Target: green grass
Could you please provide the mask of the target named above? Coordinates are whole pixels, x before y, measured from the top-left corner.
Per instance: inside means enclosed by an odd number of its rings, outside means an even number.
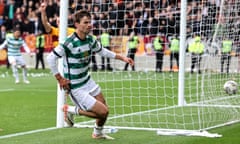
[[[224,136],[220,138],[192,137],[178,136],[157,136],[156,131],[128,130],[121,129],[116,133],[111,135],[116,138],[114,141],[98,140],[91,139],[91,135],[92,129],[86,128],[62,128],[11,137],[1,139],[1,136],[42,129],[51,128],[56,127],[56,82],[49,70],[29,70],[29,79],[32,83],[28,85],[22,83],[18,85],[14,84],[14,79],[11,75],[11,71],[4,68],[0,68],[0,130],[0,144],[68,144],[66,143],[79,144],[85,143],[90,144],[96,143],[103,144],[111,143],[120,144],[124,143],[129,144],[157,144],[161,143],[176,144],[194,143],[195,144],[205,143],[210,144],[232,144],[239,143],[240,139],[240,124],[236,124],[222,127],[210,130],[210,132],[222,134]],[[177,87],[172,87],[177,84],[177,73],[171,77],[166,73],[157,75],[151,72],[147,74],[142,72],[137,73],[133,72],[126,72],[104,73],[92,74],[93,78],[100,84],[110,107],[111,117],[125,113],[133,113],[153,109],[160,109],[167,105],[170,106],[177,104]],[[107,124],[132,125],[137,126],[156,127],[161,126],[183,127],[182,123],[189,121],[196,121],[198,117],[193,117],[187,114],[197,112],[196,108],[190,108],[179,109],[162,110],[140,115],[135,115],[118,119],[110,119]],[[224,110],[215,108],[215,112],[220,114],[214,117],[205,115],[205,121],[212,119],[224,120],[219,111]],[[191,84],[196,83],[197,79],[202,77],[194,77],[185,80],[187,87]],[[170,115],[173,113],[180,114],[183,110],[187,116],[177,118]],[[185,91],[187,96],[197,91],[199,88],[193,88]],[[172,124],[167,125],[165,124],[159,125],[154,122],[159,122],[167,120]],[[90,119],[80,117],[76,120],[80,122],[85,121]],[[219,79],[218,74],[212,79]],[[139,118],[146,124],[139,123]],[[189,97],[187,101],[195,101]],[[156,95],[164,93],[166,95],[159,95],[157,98]],[[161,87],[165,85],[165,90]],[[205,92],[210,92],[207,88]],[[216,92],[220,95],[222,92]],[[236,115],[240,114],[236,112]],[[123,97],[118,97],[120,95]]]

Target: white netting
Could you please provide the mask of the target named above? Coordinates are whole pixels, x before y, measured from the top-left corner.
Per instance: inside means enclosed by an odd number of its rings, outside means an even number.
[[[185,62],[185,79],[184,94],[186,105],[182,107],[178,106],[178,69],[176,61],[174,61],[172,70],[177,72],[170,72],[170,49],[169,45],[173,37],[179,37],[180,29],[180,1],[176,0],[143,0],[123,1],[118,2],[109,0],[89,1],[81,1],[73,1],[70,5],[73,11],[80,9],[87,9],[92,12],[93,19],[92,21],[94,28],[92,33],[99,38],[103,30],[108,30],[112,38],[111,45],[111,50],[126,55],[128,50],[127,43],[129,35],[133,31],[138,35],[140,42],[135,58],[135,67],[136,71],[123,71],[125,64],[119,61],[111,60],[111,65],[114,71],[101,70],[102,67],[101,58],[96,55],[97,63],[97,72],[92,72],[93,78],[100,84],[110,109],[110,114],[106,125],[112,125],[125,128],[160,129],[175,129],[194,130],[207,129],[223,125],[240,119],[239,109],[240,99],[239,93],[230,96],[225,93],[223,86],[226,81],[232,79],[239,83],[239,67],[238,52],[239,48],[240,22],[240,0],[219,1],[209,0],[187,1],[187,34]],[[199,35],[204,45],[204,52],[201,56],[201,63],[199,70],[197,66],[191,71],[191,54],[187,49],[195,35]],[[156,60],[152,42],[159,33],[163,39],[164,55],[163,59],[162,72],[155,72],[155,66]],[[226,66],[221,73],[221,58],[222,42],[226,37],[232,41],[233,45],[231,52],[231,60],[228,73],[226,71]],[[75,119],[83,124],[93,124],[94,121],[81,117]]]

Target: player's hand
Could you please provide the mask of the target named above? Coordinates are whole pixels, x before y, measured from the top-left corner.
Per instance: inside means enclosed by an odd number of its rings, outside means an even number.
[[[134,65],[134,61],[130,58],[126,57],[123,59],[126,63],[129,63],[132,67]]]
[[[30,54],[30,57],[33,57],[34,55],[34,53],[32,51]]]
[[[40,8],[41,11],[45,11],[46,10],[47,4],[46,2],[42,2]]]
[[[60,88],[66,91],[69,91],[70,90],[69,83],[70,85],[70,80],[64,79],[66,78],[60,78],[62,79],[58,80],[58,82],[60,86]]]

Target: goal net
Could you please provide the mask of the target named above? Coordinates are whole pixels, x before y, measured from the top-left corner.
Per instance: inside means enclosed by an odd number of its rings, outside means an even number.
[[[110,49],[115,52],[123,55],[127,55],[129,50],[128,42],[131,32],[135,33],[139,40],[137,51],[135,54],[135,72],[130,66],[124,71],[125,63],[114,60],[110,60],[111,71],[107,69],[107,60],[105,60],[105,70],[103,66],[102,59],[96,53],[96,66],[93,60],[91,75],[93,79],[100,85],[103,93],[109,106],[110,113],[105,127],[112,126],[125,129],[164,130],[165,132],[158,134],[165,134],[169,131],[178,131],[174,134],[185,134],[192,135],[187,131],[194,131],[207,130],[228,124],[240,121],[240,97],[239,92],[229,96],[222,87],[227,80],[233,80],[239,83],[239,65],[240,21],[240,0],[206,0],[188,1],[186,5],[186,19],[181,21],[181,4],[180,0],[136,0],[130,1],[118,0],[89,0],[75,0],[70,2],[70,8],[73,12],[80,9],[86,9],[92,12],[93,35],[96,35],[99,40],[103,31],[107,31],[111,36],[111,44]],[[173,59],[172,69],[170,66],[171,46],[170,44],[173,38],[180,38],[180,42],[186,36],[186,40],[180,51],[184,51],[184,55],[178,55],[184,58],[182,80],[184,85],[179,88],[179,79],[180,69],[175,59]],[[156,54],[153,41],[156,36],[160,36],[162,39],[163,55],[162,66],[162,71],[156,71]],[[196,60],[195,67],[192,67],[192,52],[189,47],[195,40],[196,35],[200,37],[200,41],[204,46],[202,53],[198,56],[202,58],[200,61]],[[227,59],[222,66],[223,46],[223,40],[228,40],[232,42],[230,54],[229,69]],[[93,126],[94,120],[83,117],[75,117],[78,126]],[[183,21],[186,23],[186,30],[180,28]],[[179,91],[184,91],[183,96],[179,97]],[[186,35],[179,35],[181,31],[185,31]],[[185,102],[181,105],[177,104],[180,100]]]

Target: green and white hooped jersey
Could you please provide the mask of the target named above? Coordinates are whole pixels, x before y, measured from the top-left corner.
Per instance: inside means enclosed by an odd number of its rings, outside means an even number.
[[[90,78],[90,76],[88,72],[91,60],[92,53],[101,51],[102,48],[98,41],[92,36],[91,35],[87,36],[85,40],[80,40],[76,33],[74,33],[68,37],[67,38],[64,43],[62,43],[57,47],[54,49],[53,53],[59,57],[63,57],[63,73],[65,78],[70,80],[71,84],[70,86],[72,89],[81,87],[83,85],[87,83]]]
[[[21,56],[21,52],[20,49],[21,51],[21,46],[23,46],[24,42],[25,41],[21,38],[15,39],[14,36],[10,36],[4,41],[3,45],[4,45],[3,47],[7,46],[8,52],[8,56]]]

